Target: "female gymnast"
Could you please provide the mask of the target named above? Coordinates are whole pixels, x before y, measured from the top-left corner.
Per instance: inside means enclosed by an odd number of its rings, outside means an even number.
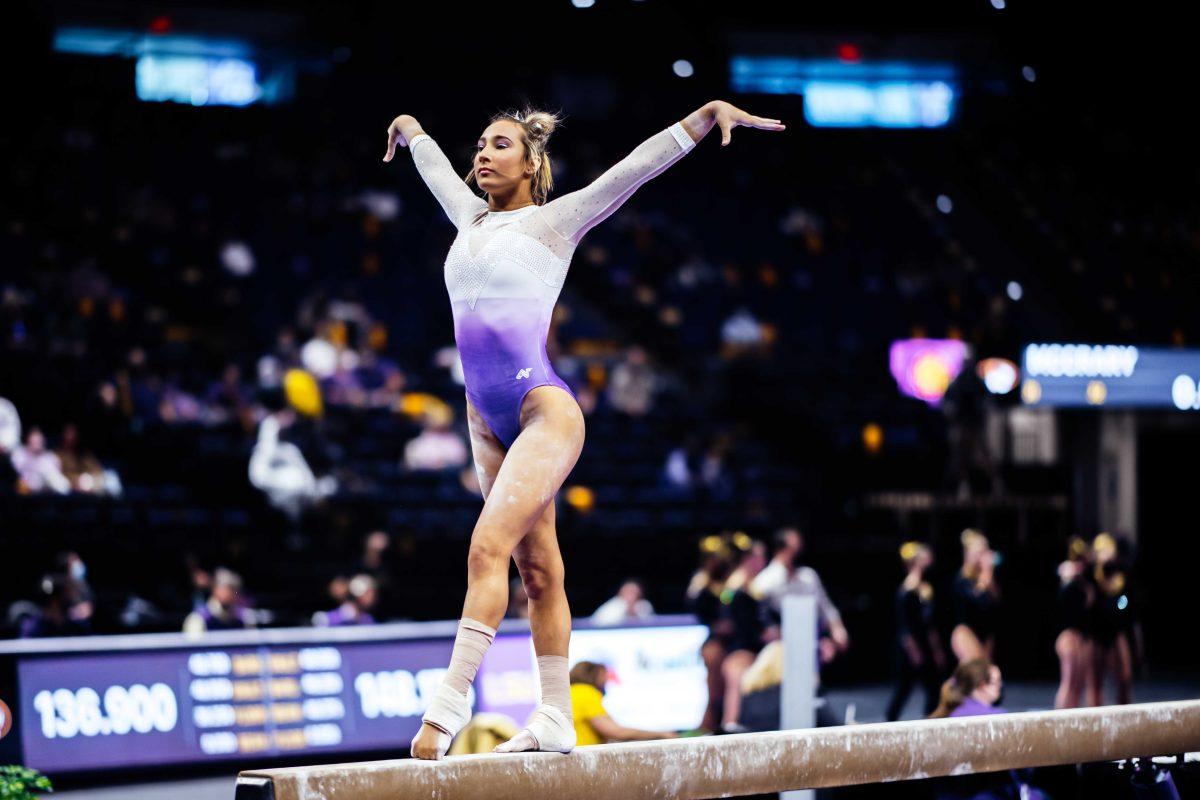
[[[471,536],[468,558],[468,588],[448,671],[430,704],[410,750],[415,758],[440,759],[471,715],[467,692],[507,606],[509,558],[514,558],[529,599],[530,621],[542,696],[525,729],[495,749],[499,752],[534,750],[569,752],[575,744],[567,662],[571,618],[564,589],[564,568],[556,537],[554,498],[579,457],[584,439],[584,418],[573,392],[551,367],[545,347],[553,307],[564,282],[573,251],[587,231],[614,213],[639,187],[685,155],[717,124],[725,147],[735,126],[784,131],[781,121],[752,115],[724,101],[713,101],[651,136],[586,187],[547,201],[553,183],[546,142],[560,120],[553,114],[528,109],[495,115],[478,140],[472,170],[461,179],[442,150],[411,115],[400,115],[389,125],[386,162],[392,160],[397,144],[409,147],[418,172],[458,231],[444,264],[444,278],[450,297],[456,340],[464,370],[468,431],[485,504]],[[484,191],[486,199],[470,189],[471,182]]]
[[[1090,615],[1091,651],[1091,669],[1087,685],[1088,705],[1102,706],[1106,679],[1111,673],[1116,683],[1116,704],[1132,703],[1132,687],[1135,660],[1142,661],[1141,632],[1135,616],[1136,596],[1129,584],[1130,570],[1116,539],[1111,534],[1101,533],[1094,538],[1092,548],[1094,597]]]
[[[1061,628],[1055,642],[1055,649],[1060,665],[1060,684],[1055,696],[1055,709],[1080,708],[1085,697],[1092,662],[1091,615],[1094,604],[1095,589],[1088,577],[1090,548],[1080,537],[1070,537],[1067,559],[1058,566],[1060,582],[1058,597],[1059,620]]]
[[[994,638],[999,609],[1000,598],[994,575],[997,554],[991,549],[985,534],[970,528],[963,531],[960,538],[963,546],[963,565],[954,582],[954,599],[955,625],[951,633],[951,647],[959,663],[978,658],[992,658],[994,653]]]
[[[890,722],[898,719],[915,684],[920,683],[925,693],[924,714],[929,715],[937,706],[945,665],[945,657],[934,619],[934,590],[926,577],[934,562],[933,552],[927,545],[917,542],[906,542],[899,551],[907,573],[895,596],[896,634],[893,650],[893,668],[895,679],[892,696],[887,708],[885,719]]]

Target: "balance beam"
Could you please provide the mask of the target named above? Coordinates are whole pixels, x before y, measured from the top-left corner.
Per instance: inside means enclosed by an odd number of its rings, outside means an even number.
[[[596,800],[631,800],[638,797],[689,800],[862,784],[1200,751],[1200,700],[756,733],[580,747],[568,754],[532,753],[451,756],[441,761],[402,759],[240,772],[234,800],[408,800],[412,798],[514,800],[541,798]]]

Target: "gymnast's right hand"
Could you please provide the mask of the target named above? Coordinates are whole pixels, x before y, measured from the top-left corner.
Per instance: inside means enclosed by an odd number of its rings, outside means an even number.
[[[448,748],[450,737],[438,728],[427,723],[423,722],[421,727],[411,745],[410,751],[412,756],[418,759],[439,760],[443,758]]]
[[[394,155],[397,142],[402,146],[407,147],[409,140],[415,136],[414,130],[419,132],[420,128],[415,118],[406,114],[395,118],[388,128],[388,144],[386,153],[383,158],[383,162],[390,162]]]

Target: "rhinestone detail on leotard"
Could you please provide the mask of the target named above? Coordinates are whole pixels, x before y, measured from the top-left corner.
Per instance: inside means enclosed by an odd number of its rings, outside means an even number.
[[[492,236],[475,256],[470,256],[465,237],[457,238],[448,255],[446,263],[454,278],[455,295],[452,300],[466,300],[470,308],[474,309],[476,303],[501,257],[509,257],[550,287],[559,289],[564,285],[570,261],[559,258],[534,238],[513,230],[499,230]],[[535,247],[516,247],[508,237],[522,237],[533,242]]]

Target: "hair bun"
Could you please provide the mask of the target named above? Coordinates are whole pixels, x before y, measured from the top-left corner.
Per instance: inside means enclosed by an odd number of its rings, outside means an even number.
[[[509,108],[497,113],[490,119],[489,124],[502,120],[508,120],[522,127],[522,139],[527,148],[526,157],[527,164],[534,168],[531,192],[535,204],[542,205],[547,201],[549,193],[553,187],[553,179],[549,155],[546,151],[550,136],[562,122],[561,112],[555,112],[538,110],[527,105],[519,109]],[[469,184],[475,180],[474,169],[463,179]]]

